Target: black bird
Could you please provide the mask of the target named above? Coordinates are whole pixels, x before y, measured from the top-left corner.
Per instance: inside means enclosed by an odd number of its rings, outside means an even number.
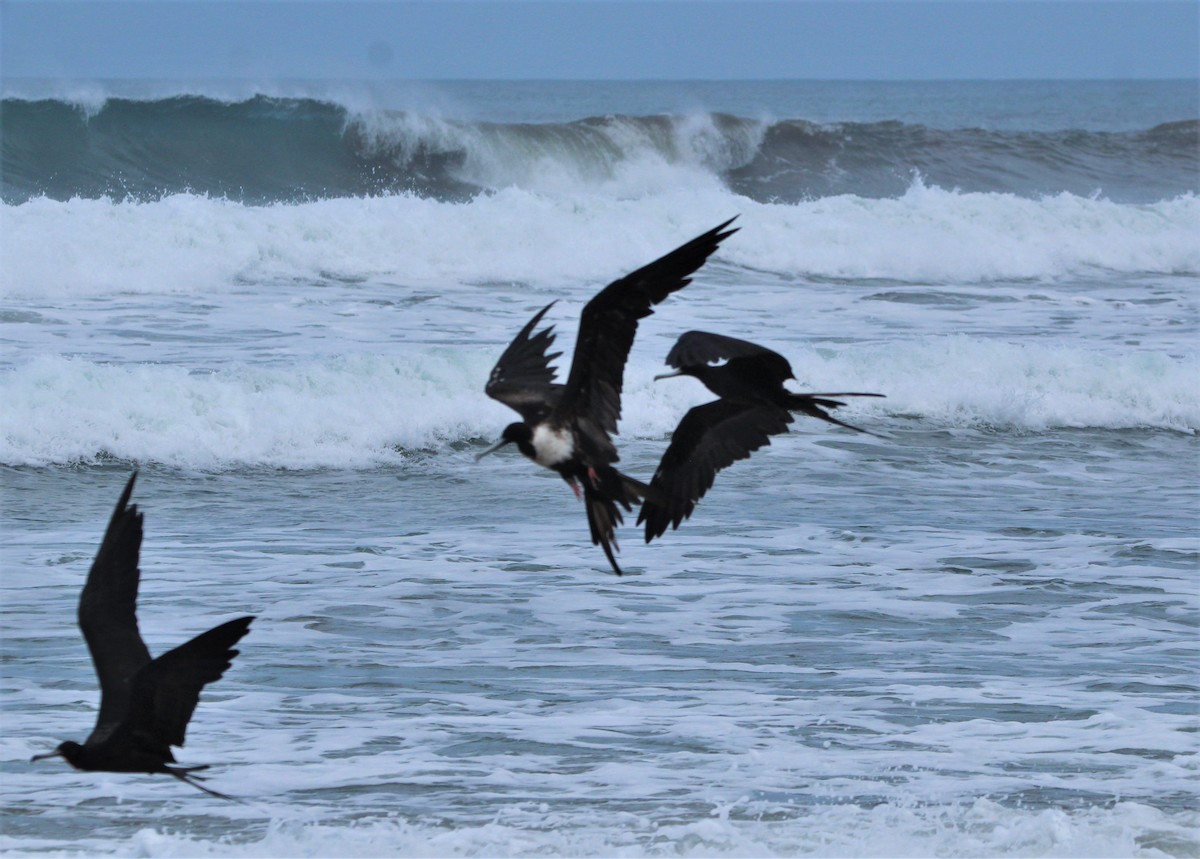
[[[666,363],[678,372],[657,376],[656,380],[686,375],[695,377],[719,397],[737,402],[769,403],[790,412],[795,411],[868,435],[875,434],[841,421],[824,411],[846,405],[829,397],[884,397],[877,393],[845,392],[823,393],[793,393],[784,388],[784,382],[795,377],[789,362],[782,355],[754,343],[722,335],[698,331],[689,331],[679,337],[666,358]]]
[[[652,307],[690,282],[690,277],[735,229],[727,229],[732,218],[646,266],[609,284],[589,301],[583,309],[571,368],[566,384],[555,383],[556,372],[549,362],[562,353],[546,354],[555,339],[552,325],[536,333],[532,332],[554,302],[542,309],[523,327],[499,359],[485,387],[486,394],[516,410],[524,420],[506,426],[499,442],[476,458],[480,458],[512,442],[528,458],[559,473],[579,496],[581,486],[593,543],[601,546],[616,574],[623,574],[613,555],[615,525],[624,521],[617,504],[627,511],[653,491],[644,484],[618,471],[612,464],[620,460],[610,435],[617,433],[624,368],[640,320],[652,314]]]
[[[638,525],[644,522],[646,543],[663,534],[669,525],[674,528],[691,515],[696,504],[712,486],[716,473],[770,442],[770,436],[785,432],[793,421],[792,412],[797,411],[855,431],[876,435],[832,417],[825,411],[845,404],[829,397],[870,396],[880,398],[881,394],[856,392],[799,394],[788,391],[782,383],[795,377],[789,362],[776,352],[737,338],[691,330],[680,337],[668,354],[666,362],[678,372],[656,376],[657,380],[686,374],[700,380],[721,399],[691,409],[679,423],[651,481],[652,494],[639,510]]]
[[[202,687],[220,678],[238,653],[232,646],[247,633],[252,616],[229,621],[152,660],[139,632],[136,611],[140,572],[138,567],[144,520],[136,505],[128,505],[137,475],[134,471],[120,497],[82,592],[78,610],[78,621],[90,651],[101,688],[101,703],[96,725],[84,744],[66,740],[52,752],[34,756],[33,761],[60,756],[78,770],[169,774],[209,794],[226,799],[232,798],[197,783],[203,779],[193,773],[209,768],[168,766],[176,762],[170,746],[183,746],[186,728],[196,707]]]

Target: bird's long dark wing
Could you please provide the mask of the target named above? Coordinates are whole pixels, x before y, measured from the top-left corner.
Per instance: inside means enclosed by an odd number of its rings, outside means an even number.
[[[78,621],[90,651],[101,688],[101,703],[96,725],[88,742],[103,740],[125,716],[130,696],[130,679],[151,660],[139,631],[136,610],[140,573],[138,564],[143,533],[143,515],[129,502],[137,476],[136,470],[129,479],[115,508],[82,592],[78,609]]]
[[[485,393],[517,411],[528,422],[536,421],[546,409],[558,401],[563,386],[554,383],[556,372],[549,362],[562,353],[546,354],[556,338],[551,325],[533,335],[533,330],[555,302],[551,302],[534,316],[519,332],[504,352],[493,369],[485,386]]]
[[[640,320],[652,313],[652,307],[691,282],[690,276],[715,252],[721,241],[737,230],[727,228],[732,218],[644,267],[611,283],[590,300],[583,310],[571,368],[559,411],[565,414],[590,415],[607,432],[615,434],[619,417],[624,368]]]
[[[238,653],[232,646],[247,633],[254,616],[246,616],[222,624],[161,655],[143,668],[133,679],[129,716],[122,728],[141,747],[154,749],[163,753],[171,760],[169,745],[184,745],[185,733],[203,687],[221,677]]]
[[[680,336],[667,355],[666,363],[677,369],[688,366],[696,366],[734,359],[752,359],[754,366],[764,372],[769,373],[772,379],[780,383],[793,377],[792,367],[785,357],[771,350],[748,341],[713,333],[692,330]]]
[[[785,432],[793,419],[789,413],[773,406],[725,400],[718,400],[690,409],[679,424],[650,484],[651,490],[657,490],[658,501],[651,494],[639,510],[638,524],[645,522],[645,538],[647,543],[664,533],[669,525],[674,528],[691,515],[697,502],[711,487],[718,472],[770,442],[770,436]]]

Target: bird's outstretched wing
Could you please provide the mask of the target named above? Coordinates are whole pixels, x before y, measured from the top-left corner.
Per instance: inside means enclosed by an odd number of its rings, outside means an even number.
[[[674,528],[691,515],[697,502],[711,487],[718,472],[770,442],[770,436],[784,433],[793,419],[789,413],[777,407],[747,402],[736,402],[722,399],[692,408],[679,423],[650,483],[657,496],[650,495],[639,510],[638,524],[645,523],[645,538],[647,543],[664,533],[669,525]]]
[[[138,747],[159,751],[168,762],[174,760],[169,746],[183,746],[186,730],[204,686],[219,679],[239,653],[233,647],[248,631],[254,616],[246,616],[222,624],[161,655],[147,665],[133,678],[129,716],[121,728]]]
[[[675,368],[704,365],[722,361],[744,360],[747,366],[753,365],[759,372],[769,375],[771,380],[780,384],[794,376],[789,362],[780,354],[751,342],[713,333],[693,330],[686,332],[678,338],[666,358],[666,363]]]
[[[542,413],[558,401],[562,386],[553,382],[557,371],[549,363],[562,352],[546,354],[556,338],[551,325],[533,335],[533,330],[555,302],[551,302],[534,316],[519,332],[504,352],[493,369],[485,386],[485,393],[517,411],[526,422],[534,422],[542,417]]]
[[[101,688],[101,703],[96,725],[87,742],[98,742],[108,736],[123,719],[128,708],[132,677],[150,661],[150,655],[141,637],[136,616],[136,607],[140,577],[139,558],[143,532],[143,515],[129,502],[137,477],[136,470],[130,477],[114,510],[100,547],[89,571],[78,608],[78,621],[92,657]]]
[[[611,283],[590,300],[583,310],[570,373],[558,410],[565,415],[590,415],[607,432],[615,434],[619,420],[624,368],[637,330],[638,321],[652,313],[652,307],[691,282],[690,276],[715,252],[721,241],[737,230],[728,228],[730,219],[642,268]]]

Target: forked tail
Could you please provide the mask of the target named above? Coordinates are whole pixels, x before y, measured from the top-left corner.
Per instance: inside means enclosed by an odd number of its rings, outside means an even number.
[[[601,546],[615,573],[619,576],[624,575],[614,556],[614,549],[619,550],[614,528],[624,521],[618,504],[629,512],[644,499],[651,498],[658,499],[661,493],[657,489],[621,473],[614,468],[606,466],[595,469],[596,481],[584,480],[584,497],[593,543]]]
[[[165,771],[179,780],[215,797],[240,802],[244,802],[240,798],[225,794],[205,786],[199,783],[206,780],[204,777],[194,775],[195,772],[208,769],[210,765],[200,765],[192,767],[164,767]]]
[[[796,411],[851,430],[878,438],[885,438],[878,434],[847,423],[829,414],[825,409],[835,409],[846,404],[837,400],[829,399],[831,397],[881,397],[885,395],[874,393],[844,392],[835,393],[788,393],[787,408],[791,411]]]

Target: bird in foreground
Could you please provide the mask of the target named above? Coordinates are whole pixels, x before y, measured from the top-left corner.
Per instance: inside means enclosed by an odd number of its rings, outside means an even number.
[[[247,632],[253,616],[241,617],[218,626],[152,660],[138,629],[136,606],[140,576],[138,564],[143,533],[143,515],[129,501],[138,474],[134,471],[120,497],[82,591],[78,612],[79,624],[90,651],[101,689],[100,709],[95,727],[83,745],[66,740],[52,752],[33,756],[33,761],[60,756],[78,770],[168,774],[209,794],[226,799],[233,798],[197,783],[204,778],[193,774],[208,766],[169,766],[175,763],[171,745],[183,746],[186,728],[196,707],[202,687],[221,678],[238,652],[233,647]]]
[[[668,354],[666,362],[677,371],[657,376],[655,380],[685,375],[699,379],[721,399],[691,409],[680,421],[650,483],[652,494],[639,510],[638,524],[645,523],[645,539],[647,543],[666,532],[667,527],[677,528],[713,484],[715,474],[770,442],[770,437],[785,432],[793,421],[792,412],[799,412],[861,433],[875,434],[841,421],[825,411],[845,404],[831,397],[883,397],[876,393],[849,392],[829,393],[794,393],[784,388],[784,382],[795,377],[789,362],[778,353],[748,341],[700,331],[689,331],[680,337]]]
[[[562,353],[547,354],[555,338],[552,326],[533,332],[554,302],[543,308],[523,327],[499,359],[485,387],[486,394],[518,411],[523,420],[506,426],[498,443],[479,455],[478,459],[512,442],[531,460],[558,473],[584,499],[593,544],[599,544],[617,575],[623,574],[614,556],[615,526],[624,520],[618,505],[627,511],[654,491],[613,467],[619,458],[611,436],[617,432],[625,364],[640,320],[652,314],[652,307],[691,282],[691,276],[737,228],[727,230],[732,218],[638,270],[609,284],[589,301],[583,309],[571,368],[565,385],[554,381],[556,372],[549,362]]]

